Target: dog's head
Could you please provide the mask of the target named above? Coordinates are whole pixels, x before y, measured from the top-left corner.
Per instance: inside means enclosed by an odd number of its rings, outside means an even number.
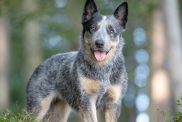
[[[128,10],[128,3],[124,2],[118,6],[118,8],[114,11],[112,15],[107,15],[109,16],[102,15],[98,12],[97,7],[94,1],[95,0],[87,0],[84,7],[82,19],[83,30],[82,37],[83,45],[86,51],[87,55],[91,58],[96,62],[99,63],[103,63],[107,62],[113,58],[120,43],[121,39],[121,34],[125,29],[125,27],[127,22]]]

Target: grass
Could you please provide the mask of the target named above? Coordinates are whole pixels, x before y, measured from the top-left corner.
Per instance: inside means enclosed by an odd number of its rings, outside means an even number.
[[[0,114],[0,122],[35,122],[35,118],[34,120],[32,115],[27,113],[25,110],[21,110],[20,112],[14,112],[11,110],[7,110],[1,113]],[[177,112],[175,113],[175,117],[171,119],[167,119],[167,118],[169,118],[165,116],[165,112],[163,112],[163,116],[165,119],[166,117],[166,122],[182,122],[182,112]],[[178,99],[177,102],[177,106],[182,109],[182,97]]]
[[[32,116],[32,115],[29,114],[23,110],[20,112],[12,112],[11,110],[7,110],[5,111],[0,114],[0,122],[35,122],[35,121]]]

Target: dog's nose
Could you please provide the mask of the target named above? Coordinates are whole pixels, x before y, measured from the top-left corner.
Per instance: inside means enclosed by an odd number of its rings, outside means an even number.
[[[104,41],[100,40],[96,40],[95,43],[96,47],[99,48],[103,48],[104,46]]]

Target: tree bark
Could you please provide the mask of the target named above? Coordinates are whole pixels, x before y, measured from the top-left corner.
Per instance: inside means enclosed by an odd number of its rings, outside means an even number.
[[[1,111],[7,107],[9,103],[9,91],[8,74],[8,67],[9,51],[9,43],[8,34],[9,36],[8,29],[8,18],[3,16],[1,17],[0,18],[0,111]]]
[[[165,15],[166,25],[166,31],[167,39],[166,41],[168,45],[167,52],[168,56],[168,64],[169,72],[171,76],[172,81],[174,85],[174,92],[176,99],[180,97],[182,94],[182,38],[181,34],[182,34],[180,23],[179,5],[178,1],[176,0],[163,0],[163,10]]]
[[[174,98],[173,94],[175,94],[175,99],[179,98],[182,93],[182,59],[182,44],[181,31],[179,17],[178,4],[177,0],[162,0],[161,3],[162,9],[158,10],[159,11],[154,12],[153,28],[152,45],[153,43],[152,50],[152,64],[153,72],[151,86],[152,94],[151,114],[151,118],[152,122],[165,122],[168,120],[166,119],[171,119],[174,109]]]
[[[41,41],[40,34],[40,24],[36,18],[32,17],[26,20],[24,27],[24,40],[25,54],[26,64],[25,62],[26,79],[28,79],[37,65],[41,62],[42,53],[41,50],[41,44],[40,39]],[[24,0],[23,5],[23,7],[27,15],[34,13],[36,13],[38,9],[38,4],[36,0]]]
[[[169,106],[171,106],[170,95],[171,97],[170,90],[171,92],[170,86],[170,82],[169,78],[168,73],[164,64],[165,64],[166,54],[166,44],[165,40],[166,40],[165,34],[165,30],[163,20],[164,20],[162,11],[159,9],[155,11],[154,12],[152,24],[153,25],[152,32],[152,71],[151,92],[151,97],[152,101],[151,106],[151,122],[166,122],[166,116],[167,116],[171,114],[170,110],[171,110]],[[167,115],[163,115],[164,112]]]

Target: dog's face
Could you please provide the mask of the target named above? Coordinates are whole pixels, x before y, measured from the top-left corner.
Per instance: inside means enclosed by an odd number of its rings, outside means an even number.
[[[121,34],[125,28],[127,20],[128,12],[128,6],[126,2],[122,3],[114,12],[113,15],[105,16],[98,13],[97,7],[94,1],[95,0],[87,0],[85,5],[82,18],[83,30],[83,43],[87,52],[87,54],[93,58],[96,62],[100,63],[109,61],[113,56],[115,53],[118,46],[120,40]]]

